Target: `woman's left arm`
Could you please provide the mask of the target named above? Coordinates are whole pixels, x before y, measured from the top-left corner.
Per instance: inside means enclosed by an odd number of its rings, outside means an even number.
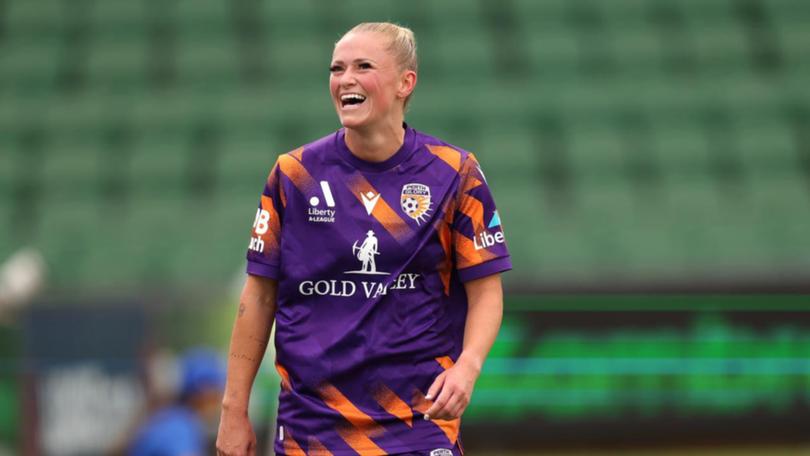
[[[435,400],[425,414],[425,419],[435,419],[452,420],[460,417],[469,403],[472,392],[485,360],[496,338],[501,324],[503,311],[503,295],[500,274],[494,274],[464,283],[468,301],[468,311],[466,320],[462,352],[455,364],[437,377],[429,389],[426,398]]]

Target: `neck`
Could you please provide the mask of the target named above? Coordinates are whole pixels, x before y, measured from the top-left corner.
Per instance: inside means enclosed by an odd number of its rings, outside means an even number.
[[[401,117],[379,126],[370,127],[365,129],[358,129],[346,128],[345,138],[346,144],[352,154],[361,159],[370,162],[381,162],[386,160],[395,154],[400,148],[404,141],[405,131],[402,127],[403,120]]]

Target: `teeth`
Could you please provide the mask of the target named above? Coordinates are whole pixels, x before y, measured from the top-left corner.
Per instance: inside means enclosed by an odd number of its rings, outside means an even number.
[[[364,96],[359,94],[355,94],[353,93],[351,94],[345,94],[341,96],[341,101],[355,100],[362,101],[363,101],[367,98]]]

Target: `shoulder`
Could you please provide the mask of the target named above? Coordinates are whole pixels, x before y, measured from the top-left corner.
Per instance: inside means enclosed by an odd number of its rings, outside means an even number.
[[[456,172],[460,172],[467,167],[478,163],[473,153],[460,147],[442,140],[434,136],[415,130],[414,129],[417,143],[422,146],[430,153],[440,159],[453,168]]]
[[[336,141],[340,130],[337,130],[327,135],[302,145],[288,152],[279,155],[279,161],[293,159],[302,163],[305,153],[308,159],[318,157],[328,157],[332,154],[336,146]]]

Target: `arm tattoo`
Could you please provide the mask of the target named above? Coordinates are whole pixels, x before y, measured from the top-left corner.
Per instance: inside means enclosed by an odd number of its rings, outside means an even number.
[[[258,361],[254,358],[244,354],[240,354],[234,353],[233,352],[230,354],[231,358],[239,360],[246,360],[252,362]]]
[[[240,317],[245,313],[246,309],[246,307],[244,303],[240,303],[239,309],[238,312],[238,316]]]

